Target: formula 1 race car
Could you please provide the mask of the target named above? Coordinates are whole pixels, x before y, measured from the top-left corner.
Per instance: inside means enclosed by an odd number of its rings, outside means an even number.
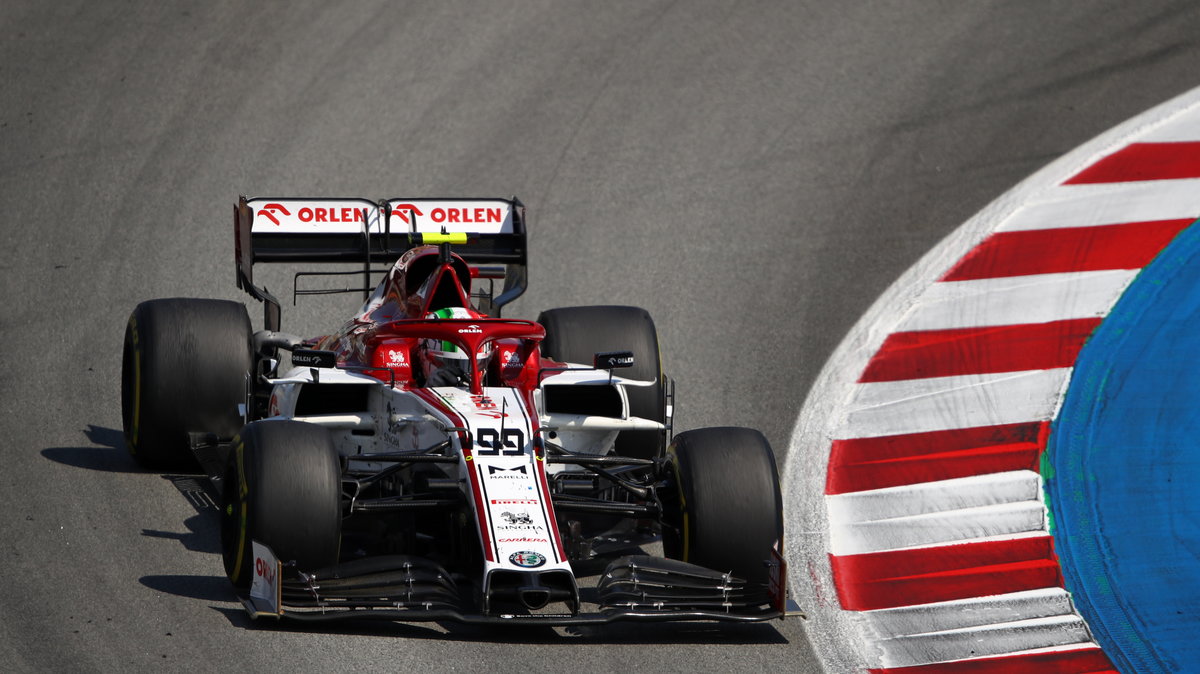
[[[129,319],[124,342],[121,408],[127,445],[139,463],[153,469],[203,468],[219,498],[224,569],[250,615],[310,620],[368,616],[403,621],[452,620],[476,623],[596,624],[622,619],[751,621],[783,617],[787,611],[781,496],[774,456],[763,434],[746,428],[709,428],[672,434],[673,382],[662,374],[656,328],[645,310],[620,305],[547,309],[534,321],[500,318],[501,309],[527,288],[525,208],[517,199],[242,199],[234,212],[237,285],[264,305],[263,330],[253,331],[244,304],[220,300],[175,298],[142,302]],[[293,296],[362,291],[365,303],[336,332],[309,340],[280,331],[280,302],[253,278],[255,263],[352,263],[355,271],[299,271],[293,278]],[[325,287],[359,275],[362,287]]]

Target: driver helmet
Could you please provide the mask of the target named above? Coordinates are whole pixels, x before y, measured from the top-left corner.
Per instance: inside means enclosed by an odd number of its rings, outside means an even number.
[[[467,355],[455,343],[434,339],[427,339],[422,341],[424,353],[423,365],[428,385],[435,386],[456,385],[464,378],[469,376],[470,367]],[[453,307],[439,310],[425,314],[425,319],[479,319],[481,315],[469,309],[460,307]],[[481,371],[485,369],[486,363],[492,352],[491,343],[482,345],[476,354],[476,361]]]

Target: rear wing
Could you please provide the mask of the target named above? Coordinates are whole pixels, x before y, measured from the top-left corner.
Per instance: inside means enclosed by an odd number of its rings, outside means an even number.
[[[498,316],[501,308],[522,294],[527,286],[525,207],[518,199],[387,199],[374,202],[359,198],[248,198],[242,195],[234,208],[236,285],[264,304],[264,326],[270,330],[279,330],[280,304],[270,292],[254,283],[253,268],[256,263],[363,263],[364,285],[370,285],[371,263],[392,263],[406,251],[443,232],[466,232],[468,242],[455,244],[453,250],[471,265],[503,265],[504,284],[499,295],[483,297],[481,310]]]

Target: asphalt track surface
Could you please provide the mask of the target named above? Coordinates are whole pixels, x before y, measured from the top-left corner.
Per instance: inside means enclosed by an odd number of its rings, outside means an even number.
[[[450,626],[362,625],[307,630],[261,629],[247,622],[220,573],[215,513],[186,478],[143,472],[122,449],[118,396],[121,338],[127,314],[140,300],[171,295],[241,299],[233,285],[231,206],[237,195],[463,196],[518,195],[528,204],[531,223],[531,289],[507,315],[533,318],[542,308],[595,303],[641,304],[658,319],[666,369],[678,380],[677,430],[731,423],[761,428],[783,456],[799,407],[824,361],[871,302],[938,240],[1024,176],[1110,126],[1192,87],[1200,54],[1200,8],[1191,2],[995,3],[928,2],[446,3],[39,2],[10,0],[0,4],[0,223],[7,246],[0,262],[0,410],[2,414],[0,660],[5,670],[475,670],[819,671],[808,638],[823,627],[802,621],[736,627],[650,625],[601,629],[487,631]],[[285,327],[302,333],[329,329],[350,310],[330,300],[285,312]]]

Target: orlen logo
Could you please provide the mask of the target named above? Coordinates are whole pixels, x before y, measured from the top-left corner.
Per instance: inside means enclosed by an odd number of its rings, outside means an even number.
[[[291,212],[286,207],[281,204],[275,203],[270,203],[265,205],[258,211],[258,215],[262,215],[278,226],[281,224],[276,217],[276,212],[280,213],[284,216],[291,216]]]
[[[305,208],[298,209],[297,218],[302,222],[321,222],[340,223],[363,222],[363,210],[356,208],[345,207],[335,208]]]
[[[255,561],[256,570],[256,574],[264,579],[266,583],[273,584],[275,577],[275,569],[264,559],[258,556]]]
[[[391,215],[398,217],[407,224],[411,224],[408,215],[409,210],[416,216],[422,216],[425,214],[413,204],[404,203],[406,204],[398,204],[394,206]]]
[[[463,328],[460,328],[457,332],[461,334],[480,334],[484,331],[477,324],[471,324]]]
[[[363,209],[348,207],[303,207],[298,210],[295,217],[302,223],[355,223],[363,221]],[[291,217],[292,213],[283,205],[278,203],[270,203],[265,205],[257,212],[278,226],[282,225],[277,215]]]
[[[430,219],[436,223],[497,223],[502,222],[501,214],[503,209],[497,208],[435,208],[430,213]]]
[[[444,208],[438,207],[431,210],[428,217],[433,223],[444,224],[449,223],[458,224],[503,223],[503,209],[478,207],[472,208]],[[411,203],[395,204],[390,214],[401,219],[407,224],[412,224],[408,215],[410,210],[414,216],[425,217],[424,213]]]

